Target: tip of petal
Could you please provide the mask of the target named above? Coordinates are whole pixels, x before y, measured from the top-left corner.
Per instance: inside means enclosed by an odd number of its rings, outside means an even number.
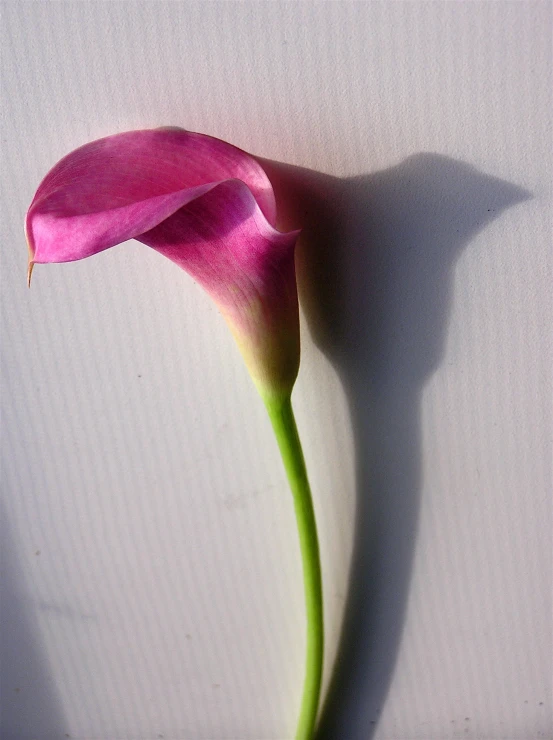
[[[33,261],[29,261],[28,265],[27,274],[27,285],[30,289],[31,283],[31,278],[34,266],[35,263]]]

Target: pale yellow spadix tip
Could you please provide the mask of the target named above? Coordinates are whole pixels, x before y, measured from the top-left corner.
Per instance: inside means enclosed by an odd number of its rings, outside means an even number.
[[[34,266],[35,263],[33,261],[29,261],[28,265],[27,276],[27,284],[30,289],[31,282],[31,278]]]

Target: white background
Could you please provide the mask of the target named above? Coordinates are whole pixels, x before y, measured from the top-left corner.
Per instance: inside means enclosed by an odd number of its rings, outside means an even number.
[[[59,158],[89,140],[129,129],[174,125],[218,136],[260,156],[310,169],[284,186],[306,227],[299,253],[304,311],[302,367],[294,398],[315,496],[324,568],[328,676],[335,657],[353,566],[345,640],[320,737],[332,740],[517,739],[552,737],[551,668],[551,4],[546,2],[323,3],[33,2],[2,2],[2,289],[3,299],[2,736],[8,740],[65,738],[224,740],[286,740],[293,735],[303,674],[304,620],[301,572],[290,496],[266,416],[218,311],[187,275],[146,247],[130,243],[83,262],[36,268],[30,293],[25,286],[24,214],[42,177]]]

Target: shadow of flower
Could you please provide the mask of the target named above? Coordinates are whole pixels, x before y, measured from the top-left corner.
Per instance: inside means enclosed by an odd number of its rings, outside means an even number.
[[[302,225],[304,229],[298,248],[297,260],[300,295],[314,341],[335,366],[347,392],[355,440],[357,489],[354,542],[349,589],[341,641],[318,733],[319,740],[370,738],[374,733],[391,681],[403,627],[417,531],[421,484],[420,398],[423,387],[440,364],[445,348],[455,263],[474,236],[508,208],[532,197],[527,191],[484,173],[467,164],[441,155],[424,153],[411,156],[393,168],[360,177],[341,179],[286,165],[263,161],[276,192],[282,228]]]

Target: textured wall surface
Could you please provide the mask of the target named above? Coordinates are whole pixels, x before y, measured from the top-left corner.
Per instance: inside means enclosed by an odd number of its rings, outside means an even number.
[[[450,740],[462,738],[526,740],[551,736],[551,175],[552,5],[547,2],[422,3],[36,2],[5,0],[2,4],[2,425],[2,737],[11,740],[74,738],[106,740],[286,740],[293,735],[303,673],[303,596],[292,504],[268,422],[219,312],[186,274],[147,248],[132,242],[80,263],[36,268],[30,293],[25,286],[24,213],[42,176],[61,156],[89,140],[120,131],[172,124],[218,136],[261,156],[307,169],[285,173],[307,228],[298,255],[304,311],[302,367],[294,398],[316,500],[323,558],[327,628],[327,669],[339,655],[320,734],[327,740]]]

